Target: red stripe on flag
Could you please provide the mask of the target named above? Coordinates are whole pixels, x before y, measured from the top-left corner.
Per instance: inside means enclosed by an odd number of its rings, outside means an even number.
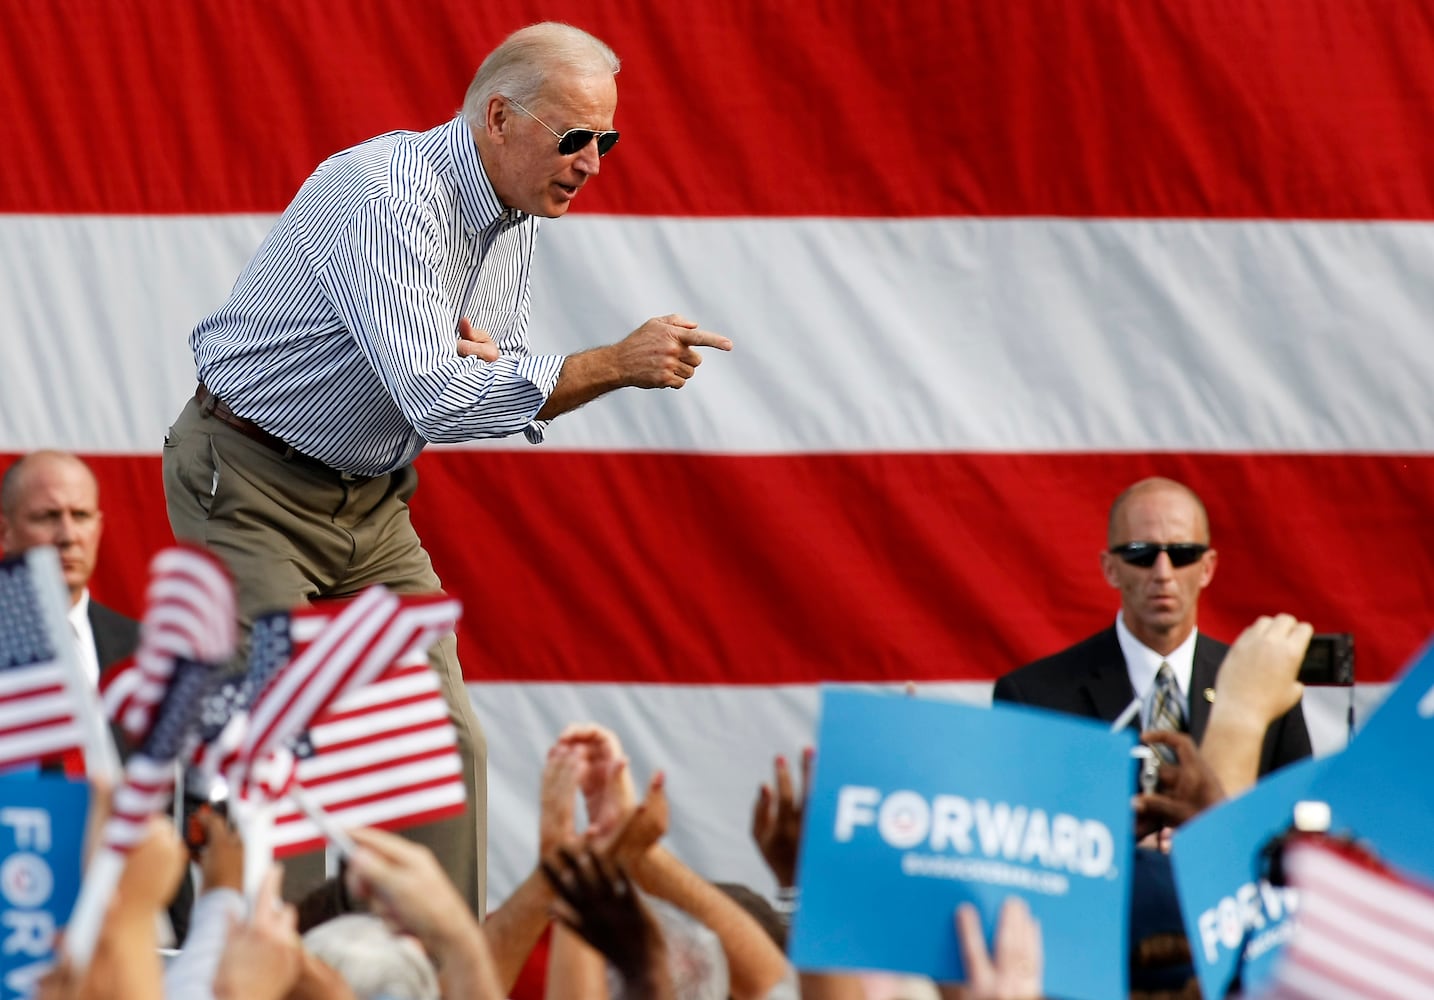
[[[541,16],[570,21],[605,37],[625,59],[617,123],[624,141],[579,202],[582,211],[664,215],[1006,216],[1023,215],[1429,219],[1434,213],[1434,188],[1426,180],[1434,149],[1434,31],[1423,5],[1351,3],[1128,3],[1121,0],[955,0],[917,4],[848,4],[824,17],[812,4],[733,4],[717,0],[642,8],[555,0],[538,11],[526,3],[385,0],[369,3],[198,4],[187,0],[112,0],[99,4],[5,0],[0,8],[0,91],[9,95],[0,135],[8,159],[0,192],[0,212],[201,213],[278,211],[322,157],[381,131],[430,127],[453,113],[481,57],[508,32]]]
[[[389,700],[385,700],[382,705],[383,710],[394,709],[409,705],[426,703],[433,700],[432,693],[422,692]],[[324,723],[333,723],[371,715],[375,710],[368,706],[345,711],[332,711],[324,716]],[[432,670],[425,665],[423,669]]]
[[[797,684],[815,681],[985,680],[1111,624],[1118,603],[1097,568],[1108,506],[1120,489],[1149,474],[1171,475],[1200,491],[1210,510],[1220,569],[1201,602],[1201,629],[1229,641],[1260,614],[1289,610],[1324,631],[1354,631],[1360,682],[1390,681],[1434,631],[1434,519],[1426,515],[1434,487],[1434,456],[1241,454],[882,454],[743,456],[569,453],[532,448],[524,451],[438,451],[423,455],[412,517],[446,589],[456,595],[483,595],[503,580],[502,613],[480,612],[459,622],[460,656],[470,680]],[[129,530],[105,534],[94,587],[99,598],[127,610],[132,569],[172,538],[165,514],[158,457],[94,456],[107,505]],[[470,506],[476,490],[504,519],[503,530],[484,533],[478,560],[470,530],[450,513]],[[680,552],[653,540],[652,525],[682,523]]]
[[[63,694],[65,689],[63,684],[49,684],[42,687],[28,688],[18,691],[0,694],[0,706],[13,702],[25,701],[36,698],[52,695]]]
[[[461,776],[445,775],[437,778],[409,783],[401,787],[389,788],[367,795],[344,798],[341,802],[324,804],[324,808],[331,813],[339,813],[366,805],[392,799],[398,796],[449,787],[461,787]],[[304,818],[299,813],[287,813],[274,819],[276,828],[284,823]]]
[[[53,727],[65,727],[75,722],[75,715],[70,712],[65,712],[0,727],[0,736],[10,736],[31,733]]]
[[[452,805],[411,813],[400,819],[381,824],[382,828],[392,830],[400,830],[462,815],[466,809],[466,803],[458,803]],[[297,854],[321,849],[327,844],[323,835],[316,833],[306,839],[275,845],[275,856],[280,859]],[[276,832],[281,822],[286,826],[294,826],[308,821],[303,817],[296,814],[276,821]]]

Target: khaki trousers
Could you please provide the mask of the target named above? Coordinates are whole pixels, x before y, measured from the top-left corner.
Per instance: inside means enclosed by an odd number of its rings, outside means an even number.
[[[200,543],[226,562],[235,579],[243,633],[246,637],[255,617],[268,611],[285,610],[320,598],[350,596],[378,582],[399,593],[430,593],[442,586],[412,526],[407,505],[418,483],[412,467],[372,479],[349,481],[301,456],[285,457],[207,413],[192,399],[169,431],[163,453],[163,477],[169,518],[176,539]],[[486,871],[486,742],[462,678],[453,634],[430,650],[430,661],[438,673],[457,733],[469,809],[460,817],[407,829],[402,835],[430,848],[480,919],[485,913]],[[325,879],[322,853],[286,859],[284,897],[296,901]]]

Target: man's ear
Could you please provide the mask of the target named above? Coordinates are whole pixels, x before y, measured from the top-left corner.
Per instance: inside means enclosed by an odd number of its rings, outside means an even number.
[[[505,129],[512,116],[508,101],[500,95],[493,95],[489,99],[485,108],[485,116],[484,125],[486,133],[493,142],[498,143],[505,141]]]
[[[1102,573],[1109,586],[1119,590],[1121,585],[1117,570],[1117,557],[1106,551],[1101,551],[1100,556],[1100,561]]]
[[[1217,567],[1218,557],[1217,551],[1212,548],[1203,555],[1201,561],[1201,580],[1200,585],[1202,589],[1212,581]]]

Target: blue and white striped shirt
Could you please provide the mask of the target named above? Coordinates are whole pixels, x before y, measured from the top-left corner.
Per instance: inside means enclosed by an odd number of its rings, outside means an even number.
[[[195,326],[190,338],[200,381],[238,413],[302,452],[344,472],[367,476],[391,471],[411,462],[428,442],[454,442],[523,432],[531,442],[541,442],[545,423],[534,419],[558,380],[564,356],[528,354],[529,273],[539,220],[501,205],[482,167],[471,131],[461,117],[428,131],[385,134],[330,157],[310,176],[237,280],[226,303]],[[456,326],[463,315],[492,335],[501,356],[493,363],[456,355]]]

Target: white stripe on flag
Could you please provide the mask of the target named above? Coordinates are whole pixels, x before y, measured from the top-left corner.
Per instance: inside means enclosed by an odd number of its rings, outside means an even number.
[[[546,353],[588,348],[591,330],[630,330],[632,303],[690,301],[695,271],[744,289],[743,296],[702,300],[702,325],[734,336],[738,351],[702,368],[700,394],[616,393],[575,420],[554,422],[548,440],[566,449],[751,454],[870,451],[1249,451],[1427,453],[1434,426],[1425,388],[1434,381],[1426,318],[1434,313],[1434,226],[1426,222],[1082,219],[680,219],[577,215],[543,231],[534,284],[565,291],[533,296],[533,348]],[[0,329],[27,330],[41,314],[48,328],[89,330],[88,302],[107,302],[106,350],[76,351],[66,338],[34,338],[0,370],[0,420],[11,448],[68,447],[87,452],[153,453],[194,383],[193,363],[181,334],[154,340],[153,330],[186,331],[224,297],[271,222],[272,216],[10,216],[0,216],[0,259],[43,286],[0,298]],[[46,394],[58,370],[83,406],[55,408]],[[1331,363],[1290,366],[1315,348],[1329,352]],[[901,283],[873,292],[869,279],[896,271]],[[771,260],[782,260],[782,281],[769,278]],[[672,254],[672,247],[702,247],[697,255]],[[503,440],[472,447],[526,448]]]
[[[32,760],[80,746],[84,743],[85,729],[82,723],[76,720],[69,720],[61,725],[54,725],[29,731],[9,734],[0,733],[0,759],[13,761]]]
[[[449,777],[461,776],[461,763],[455,753],[419,761],[385,767],[368,773],[346,777],[337,781],[311,785],[305,783],[305,789],[313,800],[330,812],[343,808],[344,803],[382,793],[392,789],[401,789]]]
[[[439,698],[429,701],[418,702],[389,709],[371,711],[359,717],[323,723],[313,729],[311,734],[316,743],[332,745],[366,737],[379,732],[440,720],[448,720],[446,706]]]
[[[387,760],[395,760],[416,754],[454,747],[456,734],[450,725],[436,727],[375,742],[358,745],[341,751],[321,750],[316,756],[299,761],[298,780],[307,786],[334,775]]]

